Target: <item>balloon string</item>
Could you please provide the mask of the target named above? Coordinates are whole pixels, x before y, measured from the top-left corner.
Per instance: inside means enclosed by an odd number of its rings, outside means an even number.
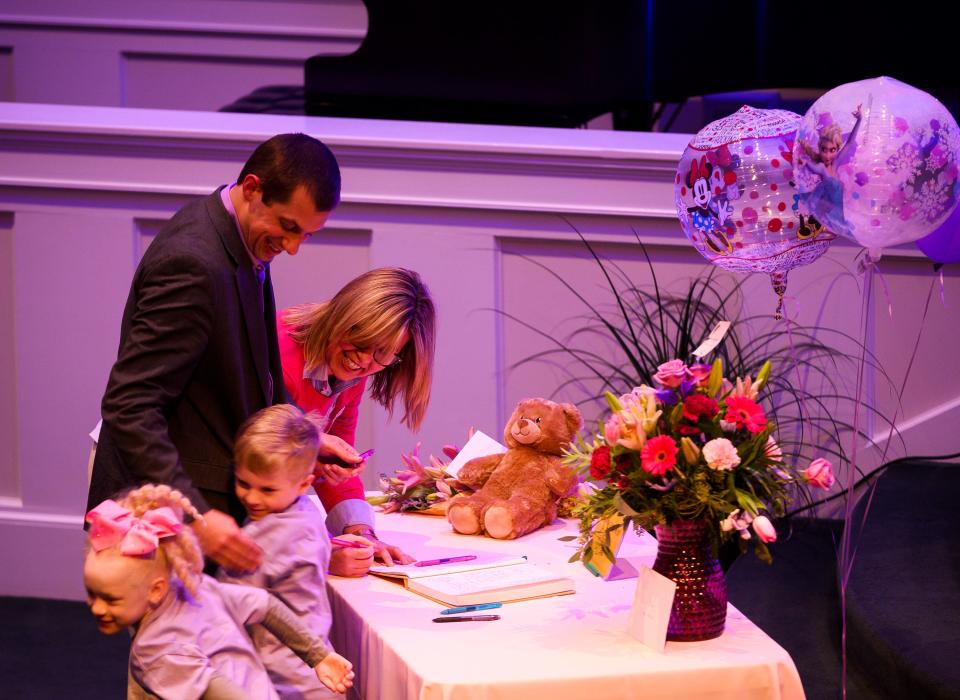
[[[938,272],[939,280],[939,292],[941,304],[944,309],[948,308],[945,301],[945,290],[943,264],[939,263],[934,266],[934,271]]]
[[[880,281],[887,304],[888,317],[892,320],[893,318],[893,309],[892,298],[887,283],[878,263],[875,263],[877,276]]]
[[[841,617],[842,621],[841,639],[842,647],[842,696],[846,698],[847,651],[846,594],[855,559],[858,544],[861,538],[879,479],[869,482],[864,507],[861,513],[855,538],[852,531],[854,499],[853,494],[855,483],[854,476],[857,471],[857,453],[864,372],[868,321],[871,307],[872,291],[872,279],[874,271],[879,272],[874,263],[864,266],[865,279],[863,303],[861,311],[861,325],[862,329],[860,363],[858,368],[852,448],[844,516],[844,527],[841,539],[840,564]],[[920,343],[930,309],[936,278],[932,278],[930,283],[915,343],[897,397],[902,397],[917,357]],[[881,465],[885,463],[896,427],[900,405],[899,400],[890,424],[890,430],[879,461]],[[871,439],[871,444],[877,444]]]
[[[880,268],[879,263],[879,257],[875,258],[871,255],[869,251],[866,251],[864,257],[858,262],[858,268],[860,272],[865,272],[869,269],[875,271],[880,281],[887,304],[887,312],[890,319],[893,320],[893,306],[889,288]]]
[[[839,581],[841,616],[841,684],[842,698],[847,699],[846,684],[848,664],[847,651],[847,601],[846,597],[850,571],[852,567],[853,555],[851,548],[853,509],[854,500],[853,493],[856,482],[855,475],[857,471],[857,452],[859,433],[867,338],[867,322],[869,311],[872,307],[872,284],[875,265],[871,263],[861,265],[864,276],[864,291],[862,299],[860,324],[861,328],[860,356],[858,362],[851,450],[847,479],[844,512],[844,526],[840,541],[839,563],[840,573]]]

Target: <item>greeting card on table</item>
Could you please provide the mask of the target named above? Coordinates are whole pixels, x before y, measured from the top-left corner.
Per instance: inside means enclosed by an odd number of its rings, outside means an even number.
[[[662,652],[665,647],[669,619],[676,588],[675,582],[645,566],[641,565],[633,604],[630,613],[627,631],[632,636],[648,647]]]
[[[636,569],[628,560],[618,557],[619,550],[627,530],[624,516],[616,515],[600,519],[594,529],[596,535],[593,539],[591,545],[592,555],[587,568],[597,575],[608,581],[612,581],[633,578],[639,574]],[[604,546],[608,551],[604,552]]]
[[[474,458],[503,453],[508,450],[505,446],[477,429],[452,461],[445,467],[445,471],[451,476],[456,477],[462,467],[469,461]]]

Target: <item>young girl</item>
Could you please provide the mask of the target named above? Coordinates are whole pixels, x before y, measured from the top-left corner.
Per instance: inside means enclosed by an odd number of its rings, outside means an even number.
[[[305,415],[295,405],[279,404],[262,410],[250,417],[240,429],[234,449],[236,495],[250,516],[242,529],[265,553],[263,564],[255,573],[240,575],[221,571],[218,580],[244,584],[267,590],[285,603],[314,634],[327,638],[331,623],[331,611],[326,589],[326,571],[330,560],[331,546],[322,514],[304,495],[314,481],[313,471],[321,437],[317,414]],[[281,698],[328,698],[331,694],[322,687],[316,676],[279,640],[268,630],[257,624],[250,630],[255,647]],[[366,555],[372,559],[373,547],[366,547]]]
[[[259,589],[220,583],[202,573],[202,555],[193,532],[183,526],[182,512],[202,522],[202,517],[181,493],[166,486],[146,485],[127,494],[120,501],[106,500],[88,513],[86,519],[90,526],[90,546],[85,560],[84,577],[89,606],[102,634],[114,634],[125,628],[134,629],[129,662],[129,698],[149,694],[162,698],[278,698],[264,669],[243,629],[243,625],[261,623],[290,645],[328,687],[341,693],[352,685],[352,666],[347,660],[328,650],[324,643],[309,633],[281,602]]]
[[[822,222],[826,229],[836,233],[849,234],[849,225],[845,220],[843,206],[843,185],[837,176],[837,165],[842,163],[847,152],[853,145],[862,120],[861,105],[852,114],[856,120],[853,128],[845,143],[840,127],[836,124],[831,124],[820,130],[817,150],[801,139],[801,156],[798,160],[798,164],[821,177],[814,190],[799,195],[802,206],[809,214],[811,230],[816,230],[817,224]]]

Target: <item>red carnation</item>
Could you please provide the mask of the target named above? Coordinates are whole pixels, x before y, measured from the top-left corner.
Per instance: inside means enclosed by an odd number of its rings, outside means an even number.
[[[684,400],[683,407],[683,417],[694,423],[698,422],[700,417],[704,416],[711,419],[719,413],[719,406],[716,400],[705,395],[696,393],[690,395]]]
[[[610,448],[605,446],[595,448],[591,457],[590,468],[590,475],[596,479],[604,479],[609,474],[611,467]]]

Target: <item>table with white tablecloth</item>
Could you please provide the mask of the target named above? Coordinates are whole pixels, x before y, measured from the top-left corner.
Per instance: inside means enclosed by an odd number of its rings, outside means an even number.
[[[542,700],[694,699],[801,699],[805,696],[795,665],[786,651],[731,605],[722,637],[702,642],[668,642],[662,652],[643,645],[626,631],[637,580],[605,581],[592,575],[579,563],[568,563],[577,543],[559,538],[577,533],[575,521],[561,521],[514,541],[456,535],[444,518],[412,514],[377,514],[378,537],[424,559],[486,551],[525,556],[536,565],[565,573],[576,581],[576,594],[507,603],[497,611],[502,619],[490,622],[433,623],[443,606],[407,590],[397,583],[372,576],[356,579],[329,577],[329,587],[334,617],[332,641],[337,650],[355,663],[356,677],[353,696],[373,700],[503,700],[508,698]],[[632,561],[652,566],[657,544],[649,535],[630,535],[625,540],[620,553]]]

